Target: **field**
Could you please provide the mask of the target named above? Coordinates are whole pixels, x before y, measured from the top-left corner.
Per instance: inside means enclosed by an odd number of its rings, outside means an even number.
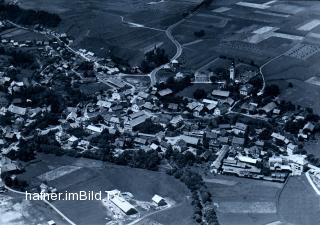
[[[312,154],[319,158],[320,156],[320,136],[318,135],[317,134],[315,140],[313,140],[307,141],[309,142],[305,144],[304,148],[307,152],[308,154]]]
[[[253,180],[242,178],[223,176],[219,175],[219,176],[208,177],[208,182],[206,183],[213,196],[214,202],[217,208],[218,217],[221,225],[249,225],[266,224],[277,220],[276,207],[276,199],[277,193],[281,190],[282,184]]]
[[[300,105],[304,107],[311,107],[314,111],[314,112],[319,114],[320,112],[320,103],[318,100],[320,97],[320,90],[319,86],[311,84],[308,83],[302,80],[290,79],[276,79],[268,82],[271,84],[273,83],[278,85],[279,86],[281,91],[280,98],[282,100],[290,101],[294,103],[295,104]],[[288,83],[292,83],[293,87],[292,88],[288,88]]]
[[[146,201],[150,202],[153,195],[157,193],[162,196],[172,199],[175,203],[173,207],[160,213],[156,213],[151,216],[146,217],[146,220],[150,220],[167,225],[174,225],[178,223],[184,218],[184,224],[193,224],[192,215],[192,209],[189,198],[186,197],[190,195],[188,190],[183,184],[171,177],[161,172],[154,172],[107,164],[97,161],[85,159],[74,159],[66,156],[58,157],[51,155],[39,155],[36,162],[29,165],[21,176],[34,184],[39,183],[39,175],[46,174],[47,182],[49,186],[55,187],[61,192],[67,191],[74,193],[81,191],[92,191],[97,192],[101,190],[104,196],[104,191],[118,189],[124,192],[129,192],[133,194],[135,199],[139,201]],[[106,224],[107,211],[100,201],[69,201],[62,200],[52,202],[56,207],[77,224],[92,225]],[[48,178],[51,173],[53,176]]]
[[[319,216],[320,210],[320,197],[316,195],[316,194],[307,180],[305,176],[299,177],[292,177],[287,184],[280,197],[279,202],[278,210],[281,218],[288,223],[294,224],[305,225],[309,225],[320,224],[320,220]]]
[[[193,93],[198,89],[202,89],[207,93],[211,93],[216,87],[216,85],[214,84],[194,84],[190,86],[181,91],[182,92],[177,93],[178,96],[186,97],[191,98],[193,98]]]
[[[200,2],[199,0],[183,1],[184,2],[170,0],[159,4],[147,4],[152,1],[146,0],[133,1],[129,0],[110,1],[90,0],[86,1],[80,0],[71,1],[61,0],[54,1],[46,0],[22,0],[20,5],[26,8],[35,8],[57,13],[61,16],[62,22],[58,28],[59,32],[66,32],[74,38],[74,43],[75,47],[87,49],[93,51],[99,55],[104,56],[110,51],[117,56],[129,60],[132,65],[139,64],[143,56],[145,50],[150,48],[156,44],[163,43],[161,47],[165,49],[167,53],[171,55],[175,53],[175,49],[172,43],[166,36],[163,30],[181,18],[183,12],[193,7]],[[127,22],[138,24],[139,26],[134,26],[123,22],[121,16]],[[152,29],[146,28],[151,26]]]
[[[274,223],[290,225],[310,225],[319,224],[319,219],[318,215],[320,210],[320,197],[317,196],[304,175],[300,177],[290,177],[286,185],[277,183],[226,176],[212,176],[207,179],[207,185],[214,197],[214,203],[217,207],[218,217],[221,225],[245,225],[270,224]]]

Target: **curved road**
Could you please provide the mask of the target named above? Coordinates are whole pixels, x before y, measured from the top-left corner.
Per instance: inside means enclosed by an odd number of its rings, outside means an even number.
[[[264,67],[268,65],[270,63],[284,55],[286,53],[283,53],[269,60],[265,63],[259,67],[259,71],[262,77],[263,81],[263,87],[261,89],[257,94],[259,96],[263,94],[264,92],[265,87],[266,85],[264,76],[262,71]]]

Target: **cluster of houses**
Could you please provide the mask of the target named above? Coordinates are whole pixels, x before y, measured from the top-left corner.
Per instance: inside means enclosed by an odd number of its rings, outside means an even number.
[[[261,133],[268,133],[266,128],[256,128],[248,133],[248,124],[238,122],[233,126],[227,125],[219,125],[217,138],[224,141],[222,146],[217,153],[217,157],[211,165],[211,171],[215,173],[219,173],[267,180],[283,182],[289,175],[296,176],[301,175],[308,166],[307,155],[302,152],[298,143],[303,140],[307,140],[314,131],[316,123],[305,120],[305,116],[301,113],[293,116],[293,112],[288,112],[281,116],[274,117],[272,111],[271,114],[264,114],[261,120],[266,121],[270,118],[274,118],[274,130],[278,130],[282,132],[273,132],[265,137],[266,141],[261,139]],[[285,130],[285,123],[302,120],[302,126],[297,134],[293,134]],[[209,146],[216,145],[212,147],[219,147],[220,142],[214,140],[212,145],[210,141]],[[219,136],[222,132],[230,135]],[[276,104],[272,102],[275,106]]]
[[[135,87],[120,76],[113,75],[119,73],[119,69],[109,59],[102,63],[97,63],[94,54],[83,49],[79,50],[78,54],[71,54],[67,46],[59,41],[67,36],[55,34],[59,39],[23,43],[25,48],[36,45],[38,53],[45,59],[55,61],[38,71],[41,77],[37,79],[13,79],[8,74],[14,67],[0,73],[0,84],[4,87],[0,93],[0,115],[5,116],[9,113],[14,116],[14,124],[1,127],[0,145],[3,155],[8,155],[12,151],[19,151],[18,143],[21,138],[33,138],[22,136],[21,131],[52,110],[50,104],[36,107],[22,107],[26,104],[14,96],[26,87],[42,86],[49,86],[56,77],[66,76],[71,78],[71,85],[87,83],[103,83],[112,88],[94,93],[94,97],[88,102],[80,102],[72,106],[66,106],[60,116],[58,125],[51,125],[37,130],[38,135],[43,136],[54,133],[54,138],[61,146],[64,151],[75,150],[81,154],[89,152],[95,154],[100,148],[93,140],[108,131],[109,135],[114,135],[115,139],[111,144],[114,156],[118,155],[127,150],[141,150],[148,151],[153,150],[163,154],[169,149],[177,150],[182,154],[192,154],[205,160],[215,159],[212,165],[212,172],[279,181],[283,181],[288,174],[295,175],[301,174],[307,162],[305,155],[297,154],[298,140],[307,140],[314,131],[316,123],[307,121],[303,114],[286,113],[282,112],[278,101],[274,100],[258,103],[249,97],[253,89],[252,85],[248,83],[250,79],[257,75],[256,71],[246,70],[238,75],[233,64],[229,69],[229,82],[239,84],[239,94],[243,97],[240,104],[236,104],[239,99],[234,99],[232,92],[226,89],[226,81],[220,81],[220,88],[213,90],[211,94],[200,100],[185,98],[183,102],[164,102],[175,95],[174,91],[169,88],[145,87]],[[237,114],[247,117],[251,120],[272,121],[275,132],[269,135],[269,140],[262,140],[259,135],[268,129],[252,127],[248,122],[236,121],[232,123],[220,122],[214,126],[209,126],[210,121],[229,114]],[[283,128],[288,121],[301,121],[305,121],[297,135],[288,134]],[[78,69],[84,58],[94,63],[93,76],[84,76],[84,72]],[[203,74],[196,74],[195,83],[208,81]],[[10,47],[16,42],[2,39],[2,45]],[[177,79],[184,75],[177,73]],[[269,145],[273,146],[272,152]]]

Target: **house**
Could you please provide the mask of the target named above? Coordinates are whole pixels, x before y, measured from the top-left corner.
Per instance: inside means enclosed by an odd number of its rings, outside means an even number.
[[[134,140],[135,143],[141,145],[146,145],[147,141],[146,139],[142,138],[136,137]]]
[[[77,141],[78,141],[78,138],[74,136],[72,136],[68,139],[68,143],[71,145]]]
[[[172,126],[176,127],[183,121],[183,117],[180,115],[174,117],[170,120],[170,124],[172,124]]]
[[[309,122],[305,124],[303,128],[304,132],[305,131],[313,132],[315,127],[315,125],[310,122]]]
[[[93,125],[88,125],[86,128],[91,131],[95,133],[101,133],[103,131],[104,127],[100,126],[100,127]]]
[[[245,96],[247,96],[251,94],[253,89],[253,85],[252,85],[248,83],[247,83],[243,85],[242,85],[239,90],[240,94],[240,95]]]
[[[244,145],[245,141],[245,139],[244,138],[234,137],[233,136],[232,142],[232,146],[237,147],[242,147]]]
[[[158,206],[163,206],[168,204],[166,202],[165,199],[160,196],[156,194],[152,197],[152,201]]]
[[[238,160],[241,162],[255,165],[256,164],[258,160],[250,157],[248,156],[244,156],[240,155],[239,157],[238,155]]]
[[[154,110],[155,110],[156,107],[150,102],[146,102],[143,104],[143,108],[144,108],[151,111]]]
[[[230,129],[231,127],[231,125],[227,123],[225,124],[219,124],[219,129]]]
[[[46,223],[49,225],[56,225],[55,221],[53,220],[51,220]]]
[[[273,132],[271,135],[271,136],[273,139],[285,142],[286,141],[286,137],[278,133]]]
[[[193,83],[211,83],[210,77],[210,73],[204,72],[196,72],[194,75],[194,79]]]
[[[120,120],[119,117],[112,116],[109,121],[110,125],[111,124],[117,125],[120,124]]]
[[[197,145],[199,143],[200,139],[195,137],[185,135],[181,135],[180,138],[180,139],[184,140],[187,144],[192,145]]]
[[[22,116],[25,115],[27,110],[25,109],[27,108],[21,108],[23,107],[16,106],[12,104],[8,107],[8,111],[12,113],[17,114]]]
[[[294,154],[294,153],[298,148],[298,146],[291,143],[290,142],[287,146],[287,151],[289,155]]]
[[[228,112],[228,107],[225,105],[223,104],[219,106],[214,109],[214,115],[218,116],[223,115]]]
[[[215,98],[221,99],[225,99],[229,97],[230,93],[229,91],[218,90],[214,90],[213,89],[212,94]]]
[[[97,103],[97,104],[99,107],[110,108],[112,104],[112,103],[107,101],[99,100]]]
[[[277,106],[274,102],[271,102],[267,104],[261,109],[266,113],[269,113],[274,110]]]
[[[150,145],[150,149],[155,150],[157,150],[159,147],[157,144],[153,143]]]
[[[228,144],[229,140],[229,138],[225,136],[226,137],[222,136],[218,138],[218,141],[222,144]]]
[[[246,124],[237,122],[233,128],[233,132],[237,135],[241,134],[245,134],[247,130],[247,126],[248,127]]]
[[[178,104],[173,103],[169,103],[168,108],[169,109],[173,111],[176,111],[178,108]]]
[[[290,156],[285,156],[283,157],[289,161],[289,164],[292,170],[292,176],[298,176],[302,174],[304,166],[307,164],[306,155],[288,155]]]
[[[229,146],[225,145],[224,145],[220,151],[218,152],[218,156],[215,160],[211,165],[211,172],[217,173],[220,168],[221,168],[222,162],[222,161],[225,157],[229,150]]]
[[[171,89],[167,88],[167,89],[160,90],[158,93],[161,97],[174,93],[173,92]]]
[[[149,116],[145,114],[141,115],[143,116],[137,117],[136,118],[131,120],[130,122],[129,120],[129,124],[131,128],[132,129],[141,124],[145,122],[149,117]]]

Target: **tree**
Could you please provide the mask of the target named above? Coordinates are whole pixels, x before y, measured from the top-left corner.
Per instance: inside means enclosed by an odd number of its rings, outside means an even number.
[[[195,31],[194,34],[196,37],[200,38],[204,36],[205,35],[205,31],[203,30],[199,30],[201,31]]]
[[[159,48],[155,48],[155,49],[145,54],[145,57],[140,66],[142,71],[145,73],[147,73],[151,72],[152,69],[169,62],[169,58],[164,49]]]
[[[200,100],[198,99],[202,99],[206,97],[206,92],[202,89],[196,89],[196,90],[193,95],[195,99]]]
[[[280,94],[280,90],[278,86],[279,85],[273,84],[271,85],[267,85],[265,89],[264,93],[266,96],[270,96],[275,97],[279,95]]]
[[[1,2],[0,0],[0,18],[3,20],[7,19],[19,24],[26,25],[34,25],[39,24],[48,27],[56,27],[61,21],[61,19],[59,15],[40,10],[23,9],[18,6],[19,5],[13,4],[9,4],[2,0]]]

